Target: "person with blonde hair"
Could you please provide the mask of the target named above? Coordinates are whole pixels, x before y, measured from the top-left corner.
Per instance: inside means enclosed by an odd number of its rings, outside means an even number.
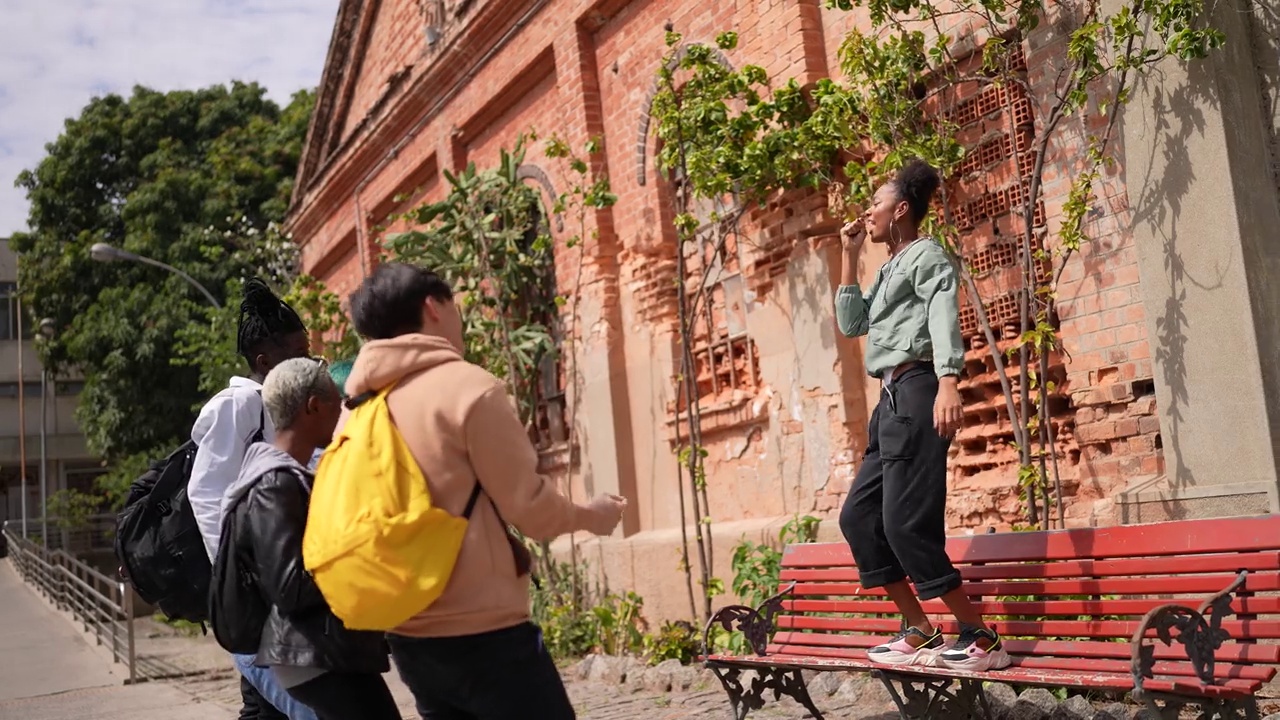
[[[221,553],[234,553],[255,580],[258,593],[270,604],[254,665],[267,668],[293,698],[313,709],[320,720],[402,720],[398,708],[382,675],[390,669],[385,634],[348,630],[334,614],[304,564],[302,549],[314,476],[304,465],[316,449],[332,442],[343,399],[321,360],[302,358],[288,360],[273,368],[263,384],[263,401],[275,429],[275,441],[255,443],[248,449],[238,479],[227,490],[222,505],[225,533]]]

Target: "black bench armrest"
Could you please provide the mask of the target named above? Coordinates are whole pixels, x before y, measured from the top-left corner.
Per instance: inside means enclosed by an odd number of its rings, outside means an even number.
[[[1232,608],[1233,596],[1244,586],[1248,571],[1242,571],[1228,587],[1204,601],[1197,610],[1175,604],[1162,605],[1151,610],[1143,619],[1133,637],[1131,649],[1132,670],[1136,699],[1141,699],[1144,679],[1153,678],[1154,652],[1155,646],[1146,642],[1156,639],[1171,647],[1174,641],[1183,645],[1197,675],[1202,682],[1209,685],[1215,684],[1215,653],[1231,635],[1221,627],[1222,619],[1235,613]],[[1148,630],[1156,630],[1156,638],[1146,638]],[[1179,632],[1175,638],[1171,633],[1175,628]]]
[[[729,632],[742,631],[752,651],[759,656],[766,655],[767,646],[774,629],[774,620],[781,611],[784,600],[794,590],[795,584],[793,583],[774,596],[766,600],[757,608],[740,605],[732,605],[724,607],[714,613],[705,626],[702,645],[702,657],[708,657],[711,653],[711,632],[717,624]]]

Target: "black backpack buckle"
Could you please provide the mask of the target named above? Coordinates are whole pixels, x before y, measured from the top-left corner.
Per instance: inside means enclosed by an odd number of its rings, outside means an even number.
[[[169,500],[165,499],[167,500],[162,500],[155,506],[160,514],[165,515],[169,514],[172,509],[172,506]]]

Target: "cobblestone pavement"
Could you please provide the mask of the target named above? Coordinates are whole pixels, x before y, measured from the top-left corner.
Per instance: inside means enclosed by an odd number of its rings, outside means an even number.
[[[569,681],[567,686],[580,720],[724,720],[731,716],[726,696],[720,688],[702,687],[685,691],[661,692],[642,691],[633,693],[621,686],[589,681]],[[893,720],[898,714],[891,711],[888,702],[859,703],[856,697],[819,699],[817,703],[829,720]],[[238,680],[233,674],[197,679],[188,679],[180,683],[184,690],[203,701],[233,710],[239,706]],[[768,702],[763,709],[751,713],[752,720],[799,720],[809,716],[800,706],[788,699],[777,702]],[[398,680],[389,674],[388,678],[405,719],[418,718],[410,695]]]
[[[663,693],[642,692],[628,695],[625,687],[585,681],[570,681],[568,686],[581,720],[724,720],[732,716],[726,695],[716,682],[713,687],[704,683],[688,690]],[[829,720],[895,720],[898,716],[886,698],[874,697],[860,698],[860,694],[847,694],[842,697],[817,698],[815,702]],[[789,699],[767,701],[765,707],[750,714],[752,720],[798,720],[809,717],[804,709]]]
[[[725,694],[713,677],[700,674],[697,681],[687,689],[666,691],[644,689],[641,684],[606,682],[577,679],[575,669],[566,669],[566,684],[580,720],[724,720],[730,717],[729,705]],[[897,717],[886,695],[876,686],[856,680],[846,684],[815,682],[816,702],[829,720],[893,720]],[[240,703],[238,677],[231,670],[173,681],[199,701],[230,710],[237,709]],[[770,700],[763,709],[751,713],[752,720],[798,720],[809,716],[800,706],[788,699],[775,702]],[[394,672],[386,676],[406,720],[417,718],[411,695]],[[823,688],[837,688],[829,697]]]

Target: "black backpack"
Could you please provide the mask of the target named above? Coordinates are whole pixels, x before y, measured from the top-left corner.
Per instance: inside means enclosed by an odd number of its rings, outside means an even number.
[[[218,551],[212,570],[208,603],[209,624],[220,647],[234,654],[247,655],[256,654],[259,648],[262,632],[271,610],[271,605],[261,593],[258,577],[250,558],[245,557],[235,546],[239,521],[235,509],[249,495],[248,491],[224,512]]]
[[[201,534],[187,496],[187,488],[198,446],[189,440],[164,459],[155,463],[132,484],[124,510],[117,516],[115,550],[125,577],[143,601],[156,607],[169,618],[201,623],[207,621],[211,567]],[[253,441],[262,441],[266,416]]]
[[[187,497],[187,486],[198,445],[189,440],[163,460],[156,462],[132,484],[124,510],[117,517],[115,549],[126,577],[139,596],[169,618],[201,623],[206,620],[210,565],[203,541]]]

